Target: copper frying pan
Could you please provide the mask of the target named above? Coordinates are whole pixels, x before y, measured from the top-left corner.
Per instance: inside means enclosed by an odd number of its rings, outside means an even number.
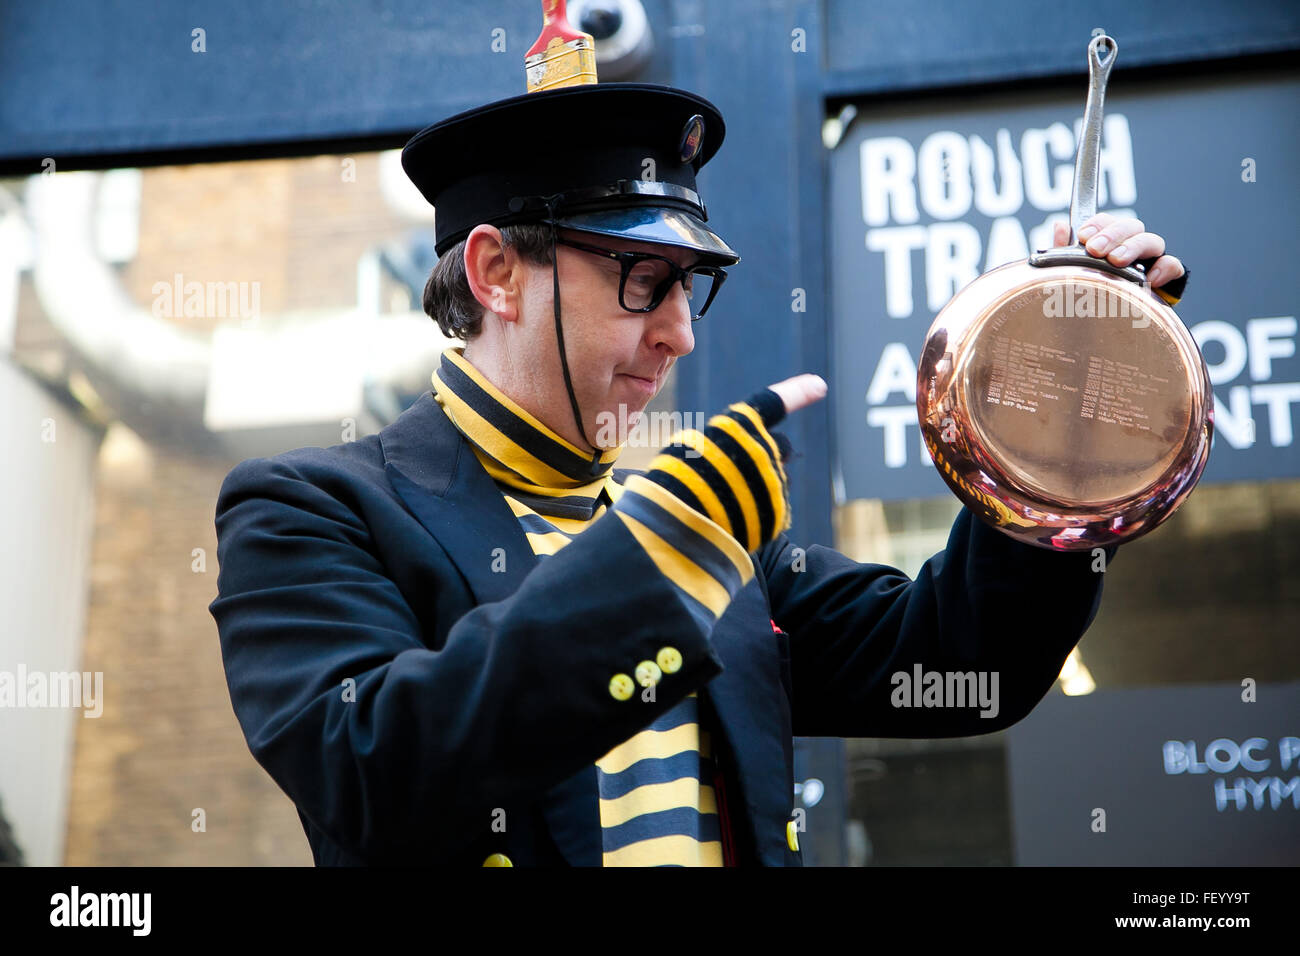
[[[1095,214],[1105,84],[1118,50],[1114,39],[1101,35],[1088,44],[1090,84],[1075,167],[1068,244],[989,271],[960,290],[937,316],[929,331],[918,367],[917,413],[925,442],[937,469],[959,499],[985,521],[1019,541],[1052,550],[1087,550],[1133,539],[1156,528],[1187,498],[1206,466],[1213,432],[1213,400],[1207,367],[1192,336],[1174,310],[1150,289],[1141,266],[1116,267],[1075,243],[1078,228]]]

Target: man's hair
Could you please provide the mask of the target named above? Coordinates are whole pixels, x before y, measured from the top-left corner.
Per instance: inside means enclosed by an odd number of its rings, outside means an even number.
[[[423,293],[423,309],[437,322],[444,335],[469,341],[480,333],[485,308],[475,297],[469,285],[464,263],[465,241],[462,240],[441,256],[433,267]],[[539,224],[506,225],[500,229],[504,246],[513,248],[526,261],[539,265],[551,265],[551,231],[549,225]]]

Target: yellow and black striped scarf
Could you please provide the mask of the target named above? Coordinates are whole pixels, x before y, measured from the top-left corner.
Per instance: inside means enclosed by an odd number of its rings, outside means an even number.
[[[702,721],[700,692],[694,692],[596,762],[604,866],[722,866],[722,834],[714,784],[717,772],[711,753],[711,736]],[[541,559],[559,551],[621,499],[626,489],[613,478],[613,465],[622,447],[601,453],[595,478],[591,459],[513,402],[463,357],[462,347],[447,348],[433,377],[436,400],[468,440],[518,520],[533,551]],[[728,540],[725,532],[694,513],[661,488],[647,482],[641,487],[652,498],[621,518],[687,599],[710,623],[731,598],[728,591],[634,518],[657,500],[672,508],[686,527],[703,528],[717,540]],[[737,586],[740,568],[729,566],[725,579]],[[732,554],[731,561],[744,561],[744,554]]]
[[[594,517],[603,504],[612,504],[614,482],[611,471],[623,447],[603,451],[598,460],[599,469],[593,478],[591,458],[534,417],[497,388],[463,356],[463,347],[450,347],[443,353],[440,367],[433,375],[434,396],[460,431],[472,442],[477,456],[495,482],[510,488],[509,496],[542,515],[586,521]]]

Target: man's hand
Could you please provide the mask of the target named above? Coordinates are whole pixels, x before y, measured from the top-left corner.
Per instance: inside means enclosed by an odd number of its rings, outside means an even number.
[[[1183,275],[1186,270],[1178,258],[1164,254],[1165,240],[1157,234],[1145,231],[1144,223],[1135,218],[1119,219],[1107,213],[1100,213],[1083,223],[1076,238],[1086,243],[1085,249],[1092,255],[1106,260],[1117,266],[1127,266],[1137,260],[1154,256],[1159,257],[1147,274],[1151,288],[1157,288]],[[1067,244],[1069,229],[1068,222],[1057,222],[1054,226],[1054,247],[1062,247]]]
[[[663,452],[653,460],[644,477],[664,488],[697,512],[711,519],[752,553],[791,527],[788,479],[782,464],[790,459],[793,450],[789,439],[780,432],[766,432],[792,413],[826,397],[828,384],[816,374],[800,374],[762,389],[744,402],[731,404],[725,412],[712,416],[702,430],[675,434]],[[718,467],[730,459],[730,471],[742,479],[738,487],[722,477]],[[695,464],[694,458],[704,458],[703,469]],[[696,450],[696,456],[686,456],[688,447]],[[752,419],[755,413],[763,429]]]

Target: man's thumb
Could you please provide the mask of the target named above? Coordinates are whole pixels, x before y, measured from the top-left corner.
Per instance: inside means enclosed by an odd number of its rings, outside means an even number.
[[[828,390],[827,383],[818,375],[807,373],[786,379],[768,387],[783,399],[786,414],[792,413],[810,405],[824,398]]]

